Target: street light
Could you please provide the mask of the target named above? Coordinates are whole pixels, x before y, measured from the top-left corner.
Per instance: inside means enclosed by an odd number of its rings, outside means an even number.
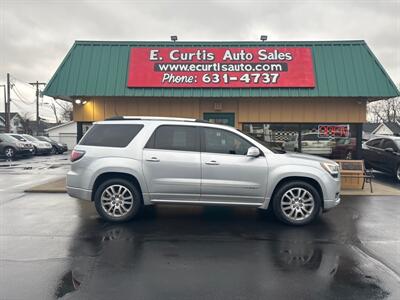
[[[171,35],[173,36],[170,36],[171,41],[176,42],[178,39],[179,38],[175,35]]]
[[[267,41],[268,37],[267,35],[261,35],[260,38],[260,40],[264,42]]]

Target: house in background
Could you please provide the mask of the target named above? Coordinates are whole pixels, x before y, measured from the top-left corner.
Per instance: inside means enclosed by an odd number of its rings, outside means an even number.
[[[22,118],[17,112],[11,112],[10,115],[10,132],[13,133],[25,133],[23,125]],[[5,114],[6,113],[2,112],[0,114],[0,132],[4,132],[5,130]]]
[[[365,141],[370,139],[376,136],[389,135],[391,136],[396,135],[400,136],[400,120],[395,121],[397,122],[393,122],[371,123],[365,123],[363,124],[363,128],[362,139]]]
[[[373,132],[374,135],[399,135],[400,137],[400,120],[395,121],[397,122],[386,122],[379,124],[379,125]]]
[[[77,123],[73,121],[69,121],[71,122],[63,123],[58,125],[44,130],[46,135],[50,138],[58,142],[67,144],[68,148],[69,149],[73,149],[74,147],[77,143]]]
[[[372,138],[373,137],[373,133],[376,129],[381,123],[364,123],[362,129],[362,140],[365,141],[366,141]]]

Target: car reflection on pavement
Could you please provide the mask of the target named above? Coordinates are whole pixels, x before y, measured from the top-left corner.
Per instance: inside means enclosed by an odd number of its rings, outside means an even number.
[[[95,299],[129,298],[144,299],[198,299],[211,298],[234,299],[252,299],[267,295],[271,299],[294,299],[300,295],[305,299],[339,298],[355,294],[357,299],[375,298],[387,295],[379,286],[373,276],[365,276],[361,271],[353,249],[338,243],[329,242],[325,237],[331,234],[330,224],[319,221],[309,227],[293,228],[281,224],[255,210],[231,208],[207,207],[165,207],[157,208],[149,207],[138,221],[122,224],[108,224],[97,218],[93,219],[82,218],[82,223],[70,249],[72,260],[71,267],[60,280],[59,286],[55,293],[56,297],[64,299],[89,296]]]

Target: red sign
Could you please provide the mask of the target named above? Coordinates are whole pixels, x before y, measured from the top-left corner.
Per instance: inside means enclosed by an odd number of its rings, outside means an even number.
[[[128,73],[128,87],[143,87],[216,88],[264,88],[283,87],[310,88],[315,87],[314,69],[311,48],[292,47],[285,48],[213,48],[197,47],[199,48],[131,48],[130,61]]]
[[[349,137],[349,125],[319,125],[318,128],[318,132],[320,137]]]

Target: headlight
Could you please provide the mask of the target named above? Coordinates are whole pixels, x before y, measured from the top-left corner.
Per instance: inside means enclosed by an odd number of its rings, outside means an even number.
[[[321,163],[322,168],[326,170],[332,177],[337,178],[339,174],[340,168],[339,170],[339,165],[336,163],[326,162],[322,162],[324,163]]]
[[[25,146],[25,144],[21,143],[16,143],[17,147],[22,148],[26,147]]]

